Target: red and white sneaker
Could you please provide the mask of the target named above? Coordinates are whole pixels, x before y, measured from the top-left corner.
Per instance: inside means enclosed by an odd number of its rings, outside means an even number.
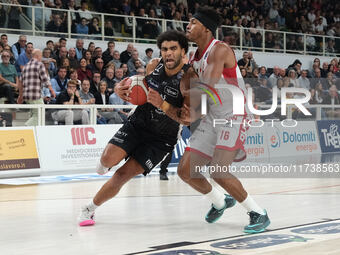
[[[94,210],[90,210],[87,206],[83,206],[85,207],[82,207],[80,215],[79,214],[78,220],[79,226],[90,226],[95,224],[95,219],[94,215],[95,211]]]

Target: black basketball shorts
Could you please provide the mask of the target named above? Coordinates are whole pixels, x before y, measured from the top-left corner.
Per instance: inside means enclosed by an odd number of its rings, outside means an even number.
[[[144,175],[146,175],[166,157],[168,153],[172,152],[175,144],[165,141],[159,139],[151,130],[147,132],[140,128],[134,127],[130,122],[126,122],[116,133],[113,137],[109,142],[123,149],[127,153],[128,157],[131,157],[137,161],[145,170]]]

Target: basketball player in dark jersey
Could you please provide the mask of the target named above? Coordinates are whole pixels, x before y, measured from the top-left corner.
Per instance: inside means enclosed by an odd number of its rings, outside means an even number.
[[[155,59],[151,60],[147,67],[147,75],[145,79],[149,87],[148,102],[143,105],[137,107],[128,120],[117,132],[109,142],[102,154],[101,159],[97,167],[97,173],[104,174],[111,168],[127,157],[127,160],[102,187],[91,202],[82,208],[78,221],[80,226],[95,225],[94,216],[95,209],[106,201],[116,196],[122,186],[132,178],[140,174],[147,174],[172,151],[177,141],[180,131],[180,124],[189,124],[181,114],[183,103],[189,104],[188,97],[184,96],[185,92],[185,88],[189,87],[190,78],[197,76],[192,68],[186,64],[182,60],[188,49],[188,42],[184,34],[177,31],[168,31],[161,34],[157,39],[157,45],[160,49],[161,53],[161,59]],[[115,93],[124,100],[128,101],[129,87],[131,86],[125,80],[115,86]]]

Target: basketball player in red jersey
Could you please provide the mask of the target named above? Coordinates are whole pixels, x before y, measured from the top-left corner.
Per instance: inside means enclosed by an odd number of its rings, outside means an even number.
[[[197,44],[196,52],[189,61],[199,76],[200,83],[199,87],[205,88],[209,87],[215,89],[221,99],[221,104],[216,104],[208,97],[208,113],[202,118],[201,122],[190,138],[189,143],[178,167],[178,175],[188,184],[211,200],[212,206],[205,218],[207,222],[212,223],[218,220],[226,209],[235,205],[235,199],[247,210],[250,217],[250,224],[244,227],[244,232],[249,233],[263,232],[270,223],[266,210],[262,209],[245,190],[240,181],[228,172],[211,174],[213,180],[231,195],[225,195],[211,185],[204,176],[196,172],[196,166],[229,166],[235,161],[240,161],[246,159],[246,154],[243,145],[245,141],[247,128],[243,125],[213,125],[214,119],[225,119],[240,123],[252,117],[247,107],[246,97],[244,97],[245,114],[241,116],[233,116],[233,100],[231,92],[227,89],[222,89],[228,87],[232,89],[236,87],[246,95],[246,89],[233,50],[226,44],[213,38],[214,34],[221,21],[219,14],[213,8],[205,7],[197,10],[187,27],[186,35],[189,40]],[[194,104],[197,100],[190,99],[190,104]],[[191,92],[190,97],[195,94]]]

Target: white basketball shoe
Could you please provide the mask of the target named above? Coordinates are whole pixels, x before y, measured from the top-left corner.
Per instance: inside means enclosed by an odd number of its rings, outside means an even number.
[[[83,206],[82,208],[79,216],[78,219],[79,226],[90,226],[95,224],[95,219],[94,215],[95,211],[94,209],[91,209],[87,206]]]

